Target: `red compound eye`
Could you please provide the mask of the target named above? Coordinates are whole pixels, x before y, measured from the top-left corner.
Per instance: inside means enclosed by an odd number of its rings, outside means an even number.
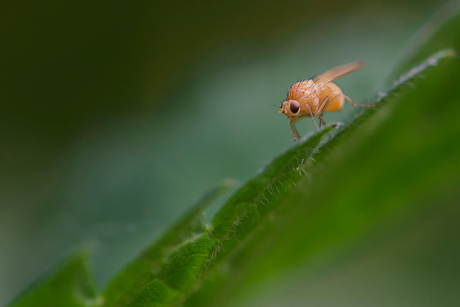
[[[297,113],[299,111],[300,107],[300,106],[299,102],[298,102],[294,100],[292,100],[290,105],[290,109],[292,113]]]

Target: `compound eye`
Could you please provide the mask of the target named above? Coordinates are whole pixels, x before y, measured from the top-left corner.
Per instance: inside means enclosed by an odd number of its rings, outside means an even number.
[[[299,102],[298,102],[294,100],[292,102],[291,100],[290,108],[291,112],[295,114],[296,113],[299,111],[300,107],[300,106]]]

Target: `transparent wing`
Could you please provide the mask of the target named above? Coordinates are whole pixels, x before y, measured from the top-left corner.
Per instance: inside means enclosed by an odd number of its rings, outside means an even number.
[[[326,84],[346,75],[359,69],[363,67],[365,63],[366,62],[353,62],[355,63],[351,63],[340,66],[332,69],[322,74],[316,78],[314,80],[315,85],[319,87],[319,88]]]

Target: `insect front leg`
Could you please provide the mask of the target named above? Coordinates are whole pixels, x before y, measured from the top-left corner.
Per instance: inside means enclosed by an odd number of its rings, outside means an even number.
[[[294,144],[295,144],[297,139],[300,139],[300,136],[295,126],[293,125],[296,123],[291,123],[290,125],[291,129],[294,139]]]

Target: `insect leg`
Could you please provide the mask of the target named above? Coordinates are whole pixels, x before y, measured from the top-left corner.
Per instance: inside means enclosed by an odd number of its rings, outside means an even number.
[[[319,109],[320,111],[319,119],[320,123],[319,122],[319,127],[320,129],[323,121],[323,116],[328,104],[329,104],[330,100],[330,96],[329,95],[325,97],[321,104]]]
[[[358,104],[356,103],[350,98],[344,94],[342,94],[348,102],[349,101],[353,106],[368,107],[375,107],[375,104]]]
[[[306,107],[308,108],[310,116],[311,117],[313,122],[314,122],[316,129],[319,130],[319,129],[318,125],[317,125],[313,115],[309,106],[307,102]]]
[[[300,139],[300,136],[295,126],[293,125],[296,123],[291,123],[290,125],[291,129],[294,139],[294,144],[295,144],[297,139]]]

